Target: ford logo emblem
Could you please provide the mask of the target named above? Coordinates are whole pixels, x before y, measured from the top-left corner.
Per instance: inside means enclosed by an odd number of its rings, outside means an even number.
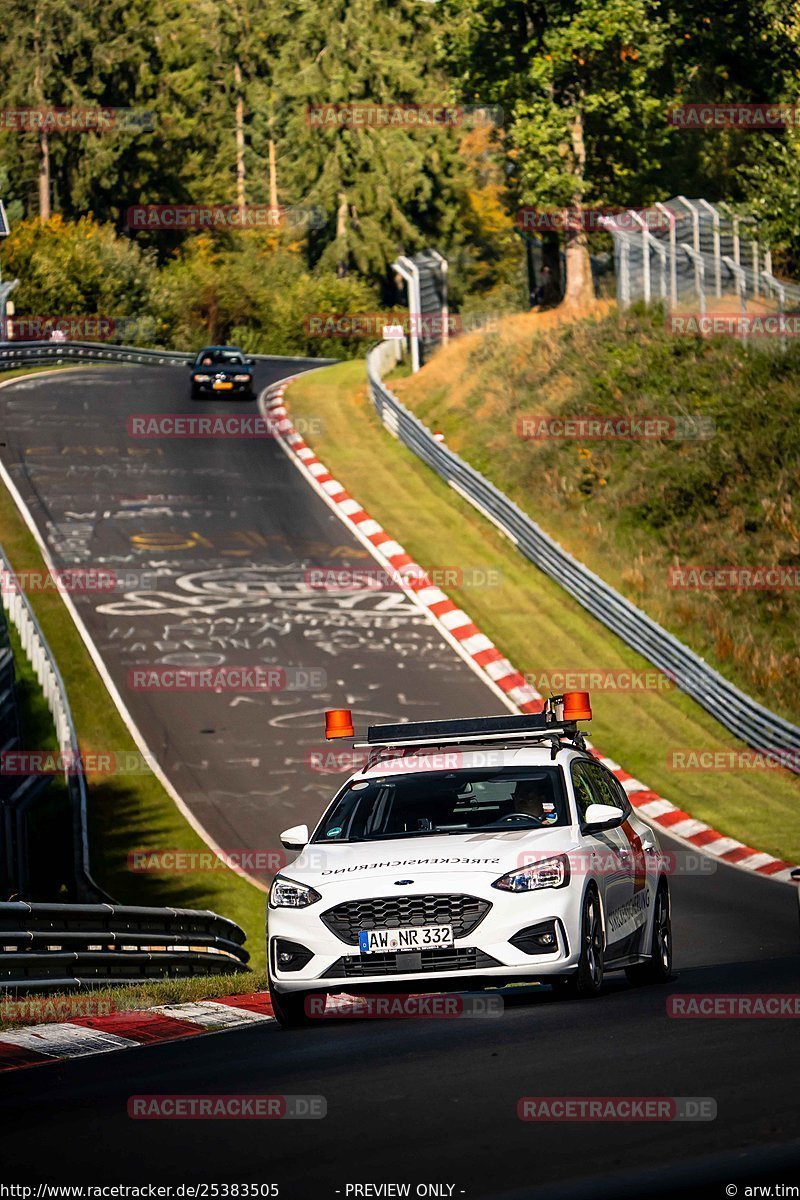
[[[414,881],[410,879],[402,879],[394,882],[396,886],[401,886],[413,884]]]

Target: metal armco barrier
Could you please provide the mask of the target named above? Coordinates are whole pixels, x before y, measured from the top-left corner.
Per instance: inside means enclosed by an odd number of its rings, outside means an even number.
[[[434,438],[429,430],[385,387],[380,376],[397,357],[394,343],[382,343],[370,351],[367,357],[368,380],[374,406],[384,426],[511,539],[521,553],[564,588],[581,605],[662,672],[746,744],[763,753],[785,753],[787,767],[800,774],[800,729],[752,699],[708,665],[705,661],[562,548],[525,513],[471,466]]]
[[[194,362],[195,351],[184,352],[98,343],[71,341],[59,342],[42,341],[38,342],[0,342],[0,372],[39,366],[57,366],[65,363],[102,362],[122,364],[131,363],[156,367],[162,366],[188,365]],[[247,354],[257,362],[278,362],[285,358],[290,361],[299,356]],[[319,365],[333,364],[340,360],[329,358],[318,358]]]
[[[248,952],[244,948],[245,934],[237,924],[210,911],[111,905],[86,905],[13,902],[0,904],[0,989],[46,990],[78,985],[143,982],[157,978],[184,977],[247,971]]]
[[[80,766],[79,745],[64,684],[54,658],[29,602],[22,589],[10,586],[15,574],[0,544],[0,572],[3,578],[2,603],[8,619],[18,632],[23,650],[33,669],[54,722],[59,750],[69,763],[76,764],[76,769],[65,770],[65,780],[71,801],[73,828],[74,870],[77,893],[80,898],[89,900],[108,899],[90,875],[86,809],[86,788],[84,776]],[[24,895],[27,881],[24,875],[24,864],[19,864],[23,875],[17,881],[18,890]]]
[[[179,365],[193,361],[193,354],[86,342],[44,342],[0,342],[0,371],[46,365],[58,365],[64,362],[98,361],[116,363],[133,363],[152,366]]]

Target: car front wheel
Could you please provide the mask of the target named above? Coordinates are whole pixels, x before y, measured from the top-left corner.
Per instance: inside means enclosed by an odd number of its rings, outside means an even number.
[[[581,928],[581,952],[577,971],[567,977],[553,981],[553,989],[560,995],[588,998],[597,996],[602,989],[604,973],[604,942],[602,920],[599,897],[594,887],[589,887],[583,901]]]

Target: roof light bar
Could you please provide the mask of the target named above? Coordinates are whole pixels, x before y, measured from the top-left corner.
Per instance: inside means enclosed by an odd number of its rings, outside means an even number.
[[[545,738],[565,738],[571,740],[581,737],[575,722],[592,719],[588,693],[567,693],[546,699],[543,711],[539,713],[438,721],[411,722],[370,726],[367,731],[367,741],[358,745],[367,748],[450,744],[470,742],[504,741],[539,741]]]

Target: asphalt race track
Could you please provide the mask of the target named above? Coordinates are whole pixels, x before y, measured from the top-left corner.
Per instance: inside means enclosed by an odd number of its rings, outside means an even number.
[[[665,1007],[669,992],[797,992],[797,902],[789,887],[723,867],[713,876],[675,878],[676,978],[668,989],[633,988],[612,978],[603,997],[586,1003],[555,1000],[544,987],[508,1006],[503,1017],[393,1021],[333,1020],[307,1030],[284,1032],[273,1024],[9,1073],[0,1078],[0,1152],[8,1165],[2,1176],[22,1182],[278,1182],[282,1198],[341,1197],[348,1182],[453,1183],[455,1196],[587,1196],[724,1195],[724,1183],[741,1182],[749,1169],[763,1185],[773,1164],[794,1166],[778,1175],[785,1183],[800,1182],[800,1148],[764,1152],[797,1139],[800,1122],[796,1029],[791,1020],[667,1019]],[[518,1121],[515,1106],[522,1095],[714,1097],[719,1110],[715,1122],[650,1124],[535,1124]],[[328,1116],[317,1121],[135,1121],[126,1115],[130,1095],[236,1093],[324,1095]],[[573,1193],[551,1185],[583,1176],[588,1183]],[[631,1191],[602,1179],[632,1172]],[[694,1193],[706,1169],[711,1177]]]
[[[128,418],[137,414],[256,414],[253,402],[191,402],[185,368],[92,368],[27,378],[0,390],[3,460],[30,509],[58,567],[141,572],[144,586],[123,592],[73,593],[73,598],[151,752],[216,845],[233,854],[245,848],[264,856],[257,864],[280,852],[279,831],[317,816],[348,769],[329,775],[309,767],[324,746],[322,712],[326,707],[351,706],[364,721],[435,718],[446,698],[455,695],[462,716],[506,711],[471,669],[445,644],[424,613],[398,587],[335,592],[320,589],[309,570],[378,570],[373,558],[311,490],[277,444],[268,438],[141,438],[128,433]],[[269,694],[136,690],[128,673],[138,667],[242,667],[255,665],[282,670]],[[286,360],[258,368],[258,387],[313,365],[312,360]]]
[[[283,1032],[273,1023],[0,1076],[0,1181],[7,1183],[277,1183],[286,1200],[346,1196],[348,1184],[445,1185],[439,1196],[489,1197],[726,1196],[726,1184],[800,1184],[800,1098],[797,1031],[791,1019],[671,1019],[665,1009],[669,993],[798,993],[798,900],[790,887],[721,865],[715,871],[674,877],[675,978],[667,988],[634,988],[613,976],[599,1000],[559,1001],[544,987],[516,993],[501,1017],[446,1020],[329,1020],[309,1029]],[[125,693],[172,780],[200,819],[226,845],[273,846],[276,830],[310,814],[331,786],[305,769],[303,755],[317,745],[318,712],[331,699],[376,716],[468,715],[499,710],[499,703],[398,595],[341,624],[328,596],[309,610],[292,589],[308,565],[361,563],[356,546],[273,443],[161,441],[132,456],[124,421],[129,412],[186,410],[186,380],[176,371],[146,374],[106,369],[21,383],[0,392],[5,461],[62,561],[144,566],[165,573],[152,610],[138,598],[126,611],[100,612],[106,601],[82,597],[79,603],[115,678],[123,681],[130,666],[166,654],[194,654],[213,638],[228,662],[270,661],[328,671],[327,694],[276,695],[261,703],[232,706],[229,696]],[[328,1105],[325,1119],[314,1121],[134,1121],[126,1115],[129,1096],[164,1094],[321,1094]],[[713,1097],[718,1111],[714,1121],[648,1123],[528,1123],[516,1117],[521,1096],[601,1096]],[[267,622],[275,644],[257,645],[254,623],[234,646],[219,621]],[[279,584],[275,591],[239,586],[255,577]],[[209,587],[186,586],[199,574]],[[241,541],[251,531],[265,541]]]

